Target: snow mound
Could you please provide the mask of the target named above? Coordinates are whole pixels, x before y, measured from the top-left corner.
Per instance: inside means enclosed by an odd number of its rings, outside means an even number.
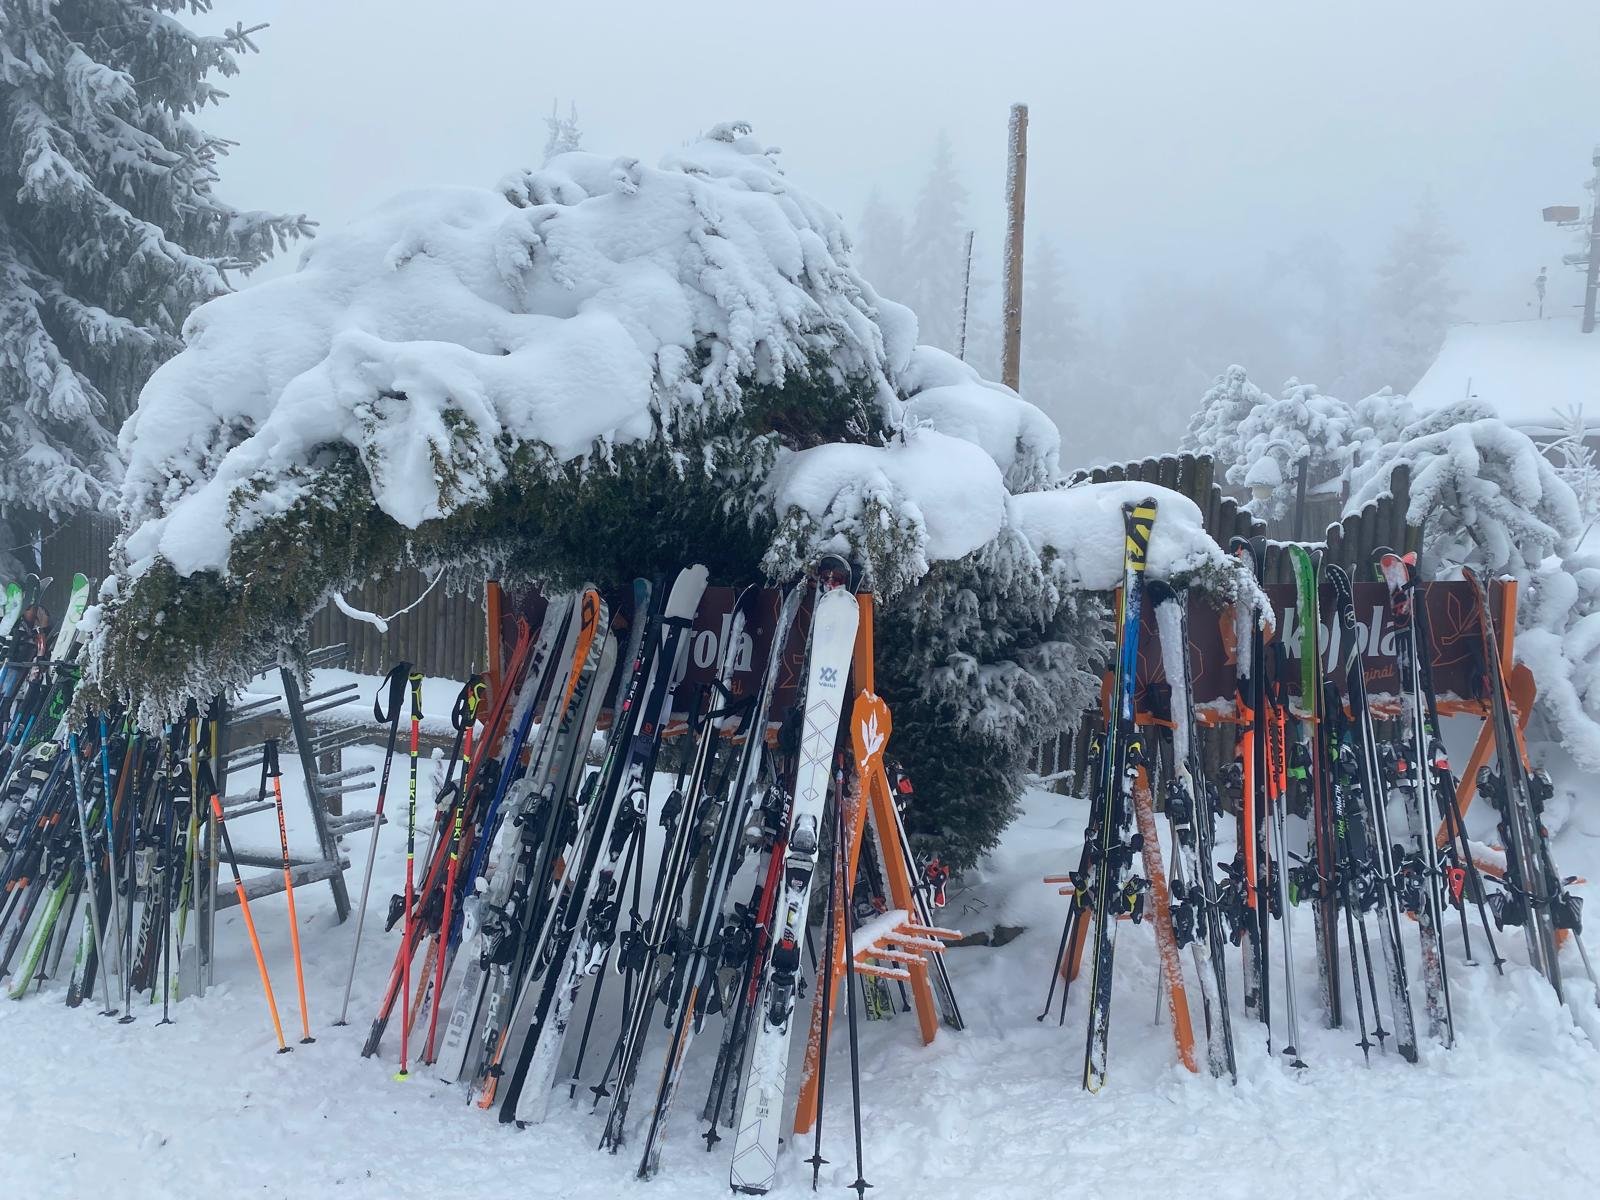
[[[344,231],[319,237],[295,275],[205,304],[186,324],[187,348],[153,375],[119,441],[128,465],[122,496],[129,574],[137,577],[160,554],[183,574],[226,567],[234,538],[301,499],[330,453],[354,453],[366,468],[376,506],[407,529],[481,499],[507,474],[512,456],[530,450],[551,469],[713,415],[737,410],[745,387],[821,370],[866,383],[892,406],[892,378],[911,361],[916,325],[909,311],[880,298],[849,264],[849,242],[839,216],[788,185],[773,156],[740,125],[726,125],[652,167],[577,151],[506,179],[499,189],[435,188],[403,195]]]
[[[1054,556],[1070,588],[1104,592],[1120,586],[1123,578],[1124,526],[1122,505],[1154,498],[1158,514],[1150,537],[1146,578],[1169,580],[1184,584],[1195,581],[1224,595],[1249,595],[1262,611],[1271,611],[1244,569],[1205,532],[1202,512],[1192,499],[1170,489],[1139,481],[1116,481],[1014,496],[1009,501],[1009,519],[1041,556]]]
[[[1585,423],[1592,432],[1600,428],[1600,338],[1583,334],[1575,316],[1488,324],[1466,324],[1450,328],[1436,358],[1409,396],[1419,411],[1445,408],[1466,396],[1486,404],[1506,423],[1537,434],[1561,425],[1558,410],[1586,409]]]
[[[796,509],[808,515],[824,533],[845,536],[845,546],[859,546],[871,539],[862,524],[887,511],[912,531],[924,572],[928,562],[963,558],[994,538],[1004,523],[1007,497],[998,466],[981,445],[930,429],[919,429],[882,446],[829,444],[783,455],[766,483],[775,510],[782,516]]]
[[[1006,386],[983,378],[973,367],[934,346],[918,345],[898,377],[899,386],[909,398],[903,410],[910,423],[927,423],[937,430],[981,446],[1001,469],[1008,490],[1019,492],[1053,486],[1061,480],[1060,459],[1061,435],[1051,418]]]

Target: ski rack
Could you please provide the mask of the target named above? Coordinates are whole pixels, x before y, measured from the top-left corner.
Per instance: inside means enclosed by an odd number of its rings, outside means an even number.
[[[318,846],[317,855],[291,855],[290,877],[295,888],[326,880],[330,884],[339,923],[346,919],[352,909],[343,873],[349,864],[338,843],[345,832],[370,825],[371,813],[332,814],[331,804],[343,796],[375,787],[374,782],[360,778],[375,772],[372,766],[349,769],[322,770],[319,759],[338,755],[345,748],[368,740],[371,732],[360,724],[313,732],[308,719],[351,701],[360,689],[358,683],[351,681],[304,695],[292,669],[278,665],[283,698],[269,696],[232,710],[221,709],[219,743],[214,754],[217,783],[227,821],[275,808],[274,801],[258,798],[252,790],[236,795],[227,795],[228,775],[259,769],[264,759],[267,737],[230,754],[229,743],[245,726],[285,719],[299,764]],[[239,865],[264,869],[265,873],[245,880],[246,899],[254,900],[286,890],[281,851],[235,847],[234,858]],[[212,911],[238,904],[236,892],[217,893],[218,847],[214,830],[208,830]],[[341,643],[316,649],[305,657],[308,671],[342,661],[347,647]]]
[[[855,971],[900,980],[908,984],[924,1045],[934,1042],[941,1021],[929,977],[929,954],[941,953],[946,943],[961,938],[960,932],[915,921],[917,894],[900,835],[900,821],[881,758],[892,727],[887,706],[875,693],[873,619],[876,605],[870,591],[857,594],[860,611],[853,662],[853,681],[857,694],[850,720],[856,767],[854,784],[841,793],[847,831],[846,878],[853,880],[857,874],[863,840],[870,828],[877,846],[892,909],[856,933]],[[817,1119],[819,1065],[824,1050],[821,1033],[825,1006],[832,1016],[846,968],[845,906],[836,905],[833,961],[825,966],[826,977],[815,988],[800,1091],[796,1103],[793,1131],[797,1137],[811,1131]],[[888,960],[894,967],[878,967],[872,959]],[[830,872],[830,887],[840,886]]]

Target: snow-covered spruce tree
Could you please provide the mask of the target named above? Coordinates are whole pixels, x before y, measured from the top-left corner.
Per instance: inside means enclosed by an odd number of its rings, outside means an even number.
[[[309,227],[304,217],[235,210],[212,192],[227,143],[203,133],[189,118],[224,95],[211,80],[237,74],[237,55],[256,49],[246,28],[206,37],[187,29],[172,13],[210,9],[207,0],[77,0],[73,3],[3,0],[0,4],[0,515],[17,530],[106,506],[120,479],[114,437],[153,368],[179,348],[181,323],[198,304],[229,290],[228,272],[248,271]]]
[[[1030,400],[1059,421],[1068,413],[1080,372],[1082,341],[1076,306],[1069,297],[1067,276],[1060,254],[1053,240],[1045,236],[1028,254],[1024,284],[1021,384]]]
[[[1218,478],[1224,478],[1229,469],[1243,460],[1243,449],[1240,430],[1245,419],[1257,407],[1268,402],[1268,395],[1249,380],[1245,367],[1234,364],[1218,375],[1201,400],[1199,407],[1191,417],[1180,447],[1186,451],[1212,457]]]
[[[1405,395],[1395,393],[1391,387],[1385,386],[1351,405],[1356,424],[1354,435],[1362,460],[1368,459],[1385,445],[1399,440],[1405,428],[1416,420],[1415,410]]]
[[[913,772],[919,798],[907,818],[912,837],[961,868],[989,849],[1015,814],[1030,751],[1045,735],[1070,725],[1096,695],[1096,670],[1106,655],[1104,608],[1094,593],[1064,586],[1011,520],[1005,496],[1053,488],[1060,479],[1058,431],[1039,410],[934,347],[918,346],[897,379],[905,401],[899,431],[879,446],[826,446],[783,457],[769,478],[767,492],[781,519],[763,563],[769,576],[790,577],[827,549],[851,554],[885,605],[877,627],[878,689],[892,703],[895,729],[890,751]]]
[[[1289,379],[1280,398],[1254,406],[1239,425],[1240,459],[1227,470],[1227,481],[1237,486],[1269,487],[1273,490],[1263,500],[1251,500],[1251,511],[1268,520],[1280,519],[1288,512],[1295,495],[1302,462],[1307,464],[1307,490],[1314,490],[1344,475],[1350,465],[1357,423],[1354,414],[1343,401],[1320,393],[1315,385]]]
[[[1421,199],[1411,217],[1394,232],[1386,254],[1379,267],[1369,317],[1372,322],[1370,353],[1381,380],[1409,392],[1434,360],[1450,325],[1459,319],[1453,308],[1463,293],[1451,277],[1452,263],[1462,250],[1445,229],[1443,213],[1430,192]]]
[[[548,133],[541,162],[547,163],[556,155],[581,149],[582,136],[578,121],[575,102],[569,103],[569,110],[565,118],[559,115],[558,101],[553,100],[550,114],[546,119]]]
[[[994,837],[1020,784],[1023,748],[1092,689],[1075,664],[1098,653],[1092,622],[1079,622],[1004,531],[1008,489],[1046,486],[1059,476],[1055,428],[1036,410],[936,349],[915,346],[915,320],[860,277],[836,214],[794,188],[748,128],[729,124],[667,157],[659,168],[578,151],[507,179],[498,191],[456,188],[409,194],[314,246],[295,275],[211,302],[189,321],[190,346],[155,373],[121,439],[128,459],[117,567],[91,643],[89,686],[132,702],[145,720],[244,678],[264,656],[291,645],[329,594],[407,562],[469,578],[610,585],[703,560],[720,583],[792,577],[824,543],[857,559],[882,598],[880,672],[895,713],[897,747],[922,783],[923,801],[961,862]],[[971,716],[950,713],[954,687],[930,672],[960,669],[984,680]],[[926,776],[911,755],[936,744],[948,771]],[[915,618],[922,635],[892,632]]]
[[[1009,527],[980,550],[955,562],[937,563],[891,610],[893,619],[879,624],[879,688],[885,695],[913,698],[897,707],[893,753],[914,770],[918,804],[907,815],[913,837],[957,867],[969,866],[993,846],[1015,815],[1030,754],[1040,740],[1039,731],[1069,728],[1095,700],[1109,629],[1105,607],[1094,594],[1061,590],[1017,531]]]
[[[908,293],[907,231],[903,216],[874,190],[867,199],[858,228],[859,233],[856,239],[857,254],[862,272],[871,280],[882,295],[895,299],[903,299]]]
[[[1572,490],[1527,435],[1503,423],[1486,404],[1465,400],[1419,419],[1354,472],[1346,513],[1356,513],[1388,491],[1393,468],[1404,462],[1410,469],[1409,523],[1422,529],[1422,576],[1430,579],[1458,564],[1471,564],[1490,574],[1508,573],[1526,581],[1547,556],[1565,551],[1580,531],[1580,513]]]

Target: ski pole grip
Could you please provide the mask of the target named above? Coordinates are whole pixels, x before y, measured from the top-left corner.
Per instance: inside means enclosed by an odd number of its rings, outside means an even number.
[[[411,704],[411,717],[414,722],[418,722],[423,718],[422,697],[422,687],[423,677],[422,673],[413,671],[409,677]]]
[[[394,722],[398,720],[402,698],[407,678],[412,673],[412,665],[408,662],[400,662],[393,667],[385,678],[385,687],[381,687],[374,701],[374,719],[380,723]],[[382,704],[386,686],[388,698],[387,712]]]
[[[267,778],[277,778],[281,776],[279,752],[279,743],[277,738],[269,738],[263,744],[263,761],[264,771]]]
[[[452,710],[451,723],[454,731],[462,732],[473,719],[481,702],[484,686],[481,674],[473,674],[466,682],[458,695]]]

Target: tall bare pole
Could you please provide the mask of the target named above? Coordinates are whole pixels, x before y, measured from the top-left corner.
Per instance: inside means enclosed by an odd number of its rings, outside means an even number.
[[[1020,385],[1020,354],[1022,315],[1023,252],[1025,209],[1028,107],[1018,102],[1011,107],[1009,130],[1009,159],[1006,196],[1008,214],[1002,279],[1003,315],[1002,382],[1017,390]]]
[[[1596,327],[1597,294],[1600,294],[1600,144],[1593,151],[1592,164],[1596,173],[1591,185],[1593,193],[1586,277],[1586,287],[1582,326],[1583,333],[1593,333]]]
[[[972,256],[975,230],[968,230],[965,238],[964,261],[964,273],[958,345],[958,357],[964,362],[968,325]]]

